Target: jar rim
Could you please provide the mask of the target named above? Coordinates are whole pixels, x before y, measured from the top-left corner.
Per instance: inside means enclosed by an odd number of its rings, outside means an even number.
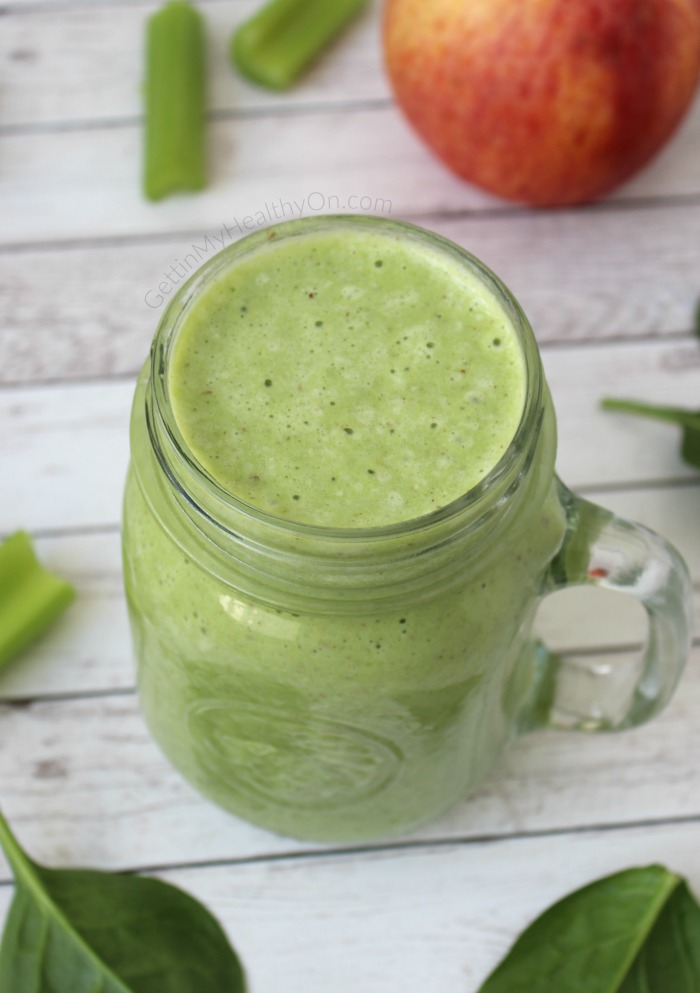
[[[239,533],[246,520],[265,529],[266,533],[332,542],[335,547],[354,542],[371,543],[418,535],[454,521],[475,525],[522,471],[536,443],[541,421],[543,382],[540,358],[532,329],[520,304],[498,276],[470,252],[444,237],[412,223],[370,215],[326,214],[282,222],[242,237],[207,260],[177,291],[161,318],[153,340],[150,359],[150,387],[147,405],[147,419],[152,445],[163,470],[184,499],[209,522],[231,534]],[[513,327],[522,351],[525,374],[525,397],[519,423],[507,448],[496,464],[470,489],[437,509],[405,520],[373,526],[351,527],[326,526],[283,518],[250,504],[224,488],[197,460],[180,431],[168,395],[169,358],[180,326],[193,298],[235,260],[246,257],[274,239],[279,240],[345,228],[366,229],[411,239],[451,258],[467,268],[495,297]]]

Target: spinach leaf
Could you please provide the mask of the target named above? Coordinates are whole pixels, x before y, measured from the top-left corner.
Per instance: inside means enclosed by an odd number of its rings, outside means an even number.
[[[10,863],[17,884],[0,949],[0,993],[244,993],[242,966],[217,921],[202,905],[181,890],[157,880],[90,870],[53,870],[37,865],[23,852],[0,813],[0,842]]]
[[[550,908],[523,932],[503,961],[481,987],[479,993],[645,993],[697,993],[700,989],[700,909],[683,879],[661,866],[650,866],[622,871],[597,881],[571,894]]]
[[[666,421],[679,425],[682,429],[681,457],[691,466],[700,469],[700,411],[691,411],[680,408],[650,405],[634,401],[607,398],[602,401],[602,409],[638,415]]]

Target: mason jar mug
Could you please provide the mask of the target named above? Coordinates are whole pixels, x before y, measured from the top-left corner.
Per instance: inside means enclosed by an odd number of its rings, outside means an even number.
[[[419,517],[372,527],[332,527],[276,516],[226,490],[188,447],[173,412],[170,376],[173,350],[182,322],[214,279],[265,247],[266,231],[244,238],[206,263],[174,297],[161,321],[136,389],[131,422],[131,458],[124,503],[123,549],[125,580],[142,709],[152,734],[169,760],[204,795],[234,814],[279,833],[324,841],[371,839],[407,831],[449,809],[479,783],[513,737],[539,727],[600,731],[632,727],[651,718],[670,698],[689,650],[691,586],[682,559],[661,537],[574,496],[555,476],[556,419],[532,332],[516,300],[489,270],[464,250],[418,227],[380,219],[343,216],[288,222],[274,231],[277,242],[324,230],[385,232],[419,252],[442,253],[476,279],[499,306],[522,347],[526,397],[517,429],[502,457],[479,482],[451,502]],[[557,589],[582,583],[627,593],[646,607],[649,632],[641,663],[619,695],[619,681],[550,655],[530,632],[540,599]]]

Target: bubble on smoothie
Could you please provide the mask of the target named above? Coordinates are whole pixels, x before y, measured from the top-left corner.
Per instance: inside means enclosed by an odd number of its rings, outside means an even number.
[[[349,301],[354,301],[359,299],[365,295],[366,291],[364,287],[356,285],[346,285],[342,287],[341,292],[343,299]]]

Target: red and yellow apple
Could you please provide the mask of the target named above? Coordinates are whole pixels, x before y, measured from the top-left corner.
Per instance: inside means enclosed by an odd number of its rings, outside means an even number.
[[[460,176],[504,198],[536,205],[573,204],[600,198],[639,170],[670,137],[692,100],[700,72],[700,0],[387,0],[384,14],[383,41],[386,66],[398,103],[418,133],[446,164]]]

